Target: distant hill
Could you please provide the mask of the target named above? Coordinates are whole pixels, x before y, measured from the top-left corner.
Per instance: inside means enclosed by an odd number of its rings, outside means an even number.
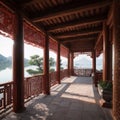
[[[82,68],[91,68],[92,66],[92,62],[89,60],[83,57],[83,58],[75,61],[75,67]]]
[[[2,70],[8,67],[8,68],[11,67],[12,67],[12,57],[10,56],[11,57],[6,57],[0,54],[0,70]],[[24,59],[24,66],[29,66],[29,60],[28,59]]]
[[[7,67],[11,67],[12,63],[13,62],[2,55],[0,53],[0,70],[5,69]]]
[[[75,60],[75,67],[78,68],[92,68],[92,60],[87,59],[83,57],[84,58]],[[96,62],[97,60],[96,65],[98,70],[101,70],[102,68],[102,62],[103,64],[102,59],[97,59]]]

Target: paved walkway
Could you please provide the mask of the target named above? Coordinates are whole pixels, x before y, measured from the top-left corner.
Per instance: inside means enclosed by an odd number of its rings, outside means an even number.
[[[1,120],[112,120],[111,116],[110,115],[110,111],[107,109],[100,107],[99,102],[100,97],[99,96],[97,91],[96,88],[93,87],[92,83],[92,79],[88,77],[81,77],[75,78],[77,77],[71,77],[71,78],[64,79],[60,85],[55,85],[57,86],[52,87],[50,96],[39,96],[30,101],[31,102],[26,103],[26,111],[22,113],[16,114],[12,112],[4,118]]]

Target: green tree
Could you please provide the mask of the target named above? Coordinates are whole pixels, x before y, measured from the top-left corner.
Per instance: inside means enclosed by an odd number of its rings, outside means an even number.
[[[33,74],[38,74],[43,73],[43,58],[38,55],[34,55],[30,57],[29,64],[32,65],[37,66],[36,70],[30,69],[27,70],[28,73],[32,75]]]
[[[34,74],[38,74],[43,73],[43,58],[38,55],[34,55],[30,57],[29,64],[32,65],[37,66],[36,70],[30,69],[27,70],[28,73],[32,75]],[[50,57],[49,60],[49,67],[50,67],[49,71],[51,72],[55,71],[55,69],[51,67],[54,67],[55,66],[55,62],[54,58]]]
[[[65,69],[62,67],[62,59],[60,59],[60,70],[61,70]]]
[[[55,62],[54,58],[50,57],[49,60],[49,72],[54,72],[55,70],[53,67],[55,66]]]

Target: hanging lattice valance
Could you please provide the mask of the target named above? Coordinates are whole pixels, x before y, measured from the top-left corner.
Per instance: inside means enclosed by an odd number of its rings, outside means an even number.
[[[60,52],[61,56],[68,58],[68,49],[62,45],[61,46],[60,50],[61,48]]]
[[[57,41],[54,40],[50,38],[49,41],[49,49],[54,52],[56,53],[58,50],[58,45]]]
[[[44,37],[43,33],[38,30],[33,26],[27,22],[25,20],[24,25],[24,38],[25,42],[26,42],[33,45],[40,47],[42,47],[43,48],[45,44],[44,45],[45,39],[45,35]]]
[[[3,36],[10,37],[12,39],[14,39],[15,31],[15,15],[0,3],[0,34],[5,35]]]

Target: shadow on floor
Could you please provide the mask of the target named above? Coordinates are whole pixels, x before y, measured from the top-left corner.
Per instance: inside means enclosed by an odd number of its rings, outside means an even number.
[[[92,79],[87,77],[88,78],[80,77],[78,78],[74,77],[70,77],[72,78],[68,78],[65,80],[59,85],[52,87],[51,91],[51,95],[47,96],[39,96],[35,98],[27,103],[26,104],[26,111],[25,111],[22,113],[17,114],[12,112],[9,115],[2,119],[3,120],[94,120],[113,120],[111,119],[107,119],[105,115],[105,112],[101,108],[98,103],[97,105],[98,98],[96,98],[98,93],[95,90],[92,85]]]

